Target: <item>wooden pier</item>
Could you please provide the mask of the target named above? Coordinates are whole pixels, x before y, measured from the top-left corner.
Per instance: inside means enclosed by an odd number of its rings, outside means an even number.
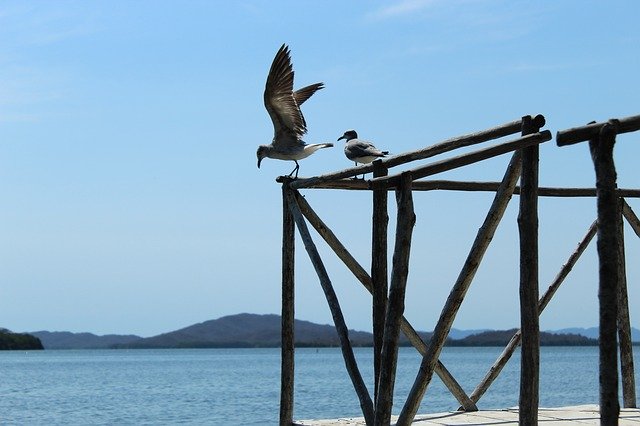
[[[599,409],[579,407],[562,410],[558,422],[577,422],[581,415],[588,421],[598,418],[601,425],[612,425],[639,422],[637,408],[625,265],[623,224],[625,220],[640,238],[640,220],[624,198],[640,198],[640,189],[618,189],[613,153],[616,137],[624,133],[640,131],[640,115],[582,126],[558,132],[555,139],[558,147],[588,142],[596,177],[594,188],[545,188],[538,185],[539,145],[554,139],[550,131],[541,129],[547,123],[543,115],[529,116],[486,130],[450,139],[420,149],[329,174],[308,178],[281,177],[283,201],[282,280],[282,354],[280,426],[292,425],[294,416],[294,359],[295,234],[296,228],[310,258],[329,306],[339,338],[346,368],[362,410],[363,418],[355,423],[298,423],[303,424],[363,424],[377,426],[421,424],[464,424],[464,418],[476,425],[491,412],[501,416],[500,424],[536,425],[558,410],[539,408],[539,317],[588,245],[596,236],[599,266],[599,300],[600,396]],[[472,393],[468,395],[440,360],[440,354],[462,304],[508,205],[514,194],[519,197],[520,278],[519,282],[521,327]],[[404,314],[404,301],[416,214],[413,201],[414,193],[434,190],[469,191],[489,191],[495,193],[493,201],[475,237],[428,342],[422,340]],[[594,223],[541,297],[539,293],[538,262],[538,198],[547,197],[595,197]],[[311,226],[372,296],[374,371],[373,396],[369,392],[356,362],[339,300],[307,224]],[[373,204],[371,267],[370,272],[359,264],[328,226],[316,213],[300,190],[329,189],[371,191]],[[521,350],[519,406],[517,410],[479,411],[478,403],[519,346]],[[423,358],[412,387],[397,418],[392,417],[393,399],[399,338],[402,331]],[[501,181],[491,182],[424,180],[442,173],[506,154],[512,155]],[[418,416],[417,410],[435,374],[457,400],[464,413]],[[395,172],[393,168],[505,137],[513,138],[491,146]],[[388,256],[388,195],[395,192],[397,211],[391,273],[387,272]],[[618,352],[621,366],[622,411],[618,392]],[[365,181],[352,178],[372,171],[373,178]]]
[[[416,426],[432,426],[495,425],[517,425],[519,421],[519,412],[518,407],[501,410],[486,410],[471,412],[458,411],[454,412],[437,413],[425,415],[417,415],[412,424]],[[597,405],[582,405],[578,406],[551,408],[539,408],[538,413],[538,423],[552,426],[559,425],[600,425],[600,413]],[[305,426],[366,426],[365,418],[342,418],[327,420],[306,420],[294,422],[294,425]],[[640,409],[625,408],[620,410],[619,425],[640,426]],[[396,416],[393,416],[391,425],[395,425]]]

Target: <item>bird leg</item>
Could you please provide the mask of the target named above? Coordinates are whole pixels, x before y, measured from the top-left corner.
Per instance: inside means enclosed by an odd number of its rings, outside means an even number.
[[[295,171],[295,176],[296,180],[298,176],[299,165],[297,161],[298,160],[294,160],[296,166],[293,170],[288,176],[288,177],[292,177]]]
[[[354,180],[359,180],[358,176],[357,175],[352,178]],[[355,167],[359,166],[358,165],[358,163],[356,162],[354,162]],[[364,181],[364,175],[363,173],[363,178],[362,178]]]

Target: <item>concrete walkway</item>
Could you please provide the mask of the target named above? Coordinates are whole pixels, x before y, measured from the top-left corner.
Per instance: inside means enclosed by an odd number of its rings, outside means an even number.
[[[518,425],[518,407],[501,410],[484,410],[476,412],[453,412],[422,415],[417,416],[413,423],[418,426],[437,425]],[[583,405],[579,406],[552,408],[539,408],[539,424],[550,425],[599,425],[599,411],[597,405]],[[314,426],[366,426],[363,418],[344,418],[329,420],[303,420],[294,422],[295,425]],[[619,425],[640,426],[640,409],[621,409],[619,421]],[[394,417],[392,422],[398,418]]]

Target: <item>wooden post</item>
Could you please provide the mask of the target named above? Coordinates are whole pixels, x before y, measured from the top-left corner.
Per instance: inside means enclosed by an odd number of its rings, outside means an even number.
[[[623,398],[623,406],[626,408],[636,408],[635,376],[634,369],[633,351],[631,335],[631,328],[628,301],[628,296],[626,274],[626,266],[624,242],[624,223],[622,211],[623,211],[624,200],[620,197],[619,202],[618,235],[619,276],[618,299],[618,335],[620,342],[620,358]]]
[[[617,425],[619,413],[618,387],[617,350],[617,340],[616,336],[618,312],[619,260],[618,254],[619,240],[618,236],[619,204],[615,193],[616,183],[616,173],[613,158],[613,151],[616,133],[613,125],[606,123],[600,129],[598,137],[589,141],[590,148],[595,170],[596,178],[598,221],[598,233],[597,248],[599,260],[599,330],[600,364],[599,371],[600,393],[600,415],[602,425]]]
[[[368,291],[373,295],[373,287],[372,280],[362,266],[358,263],[327,226],[319,217],[304,198],[297,191],[294,196],[304,216],[334,252]],[[442,363],[438,361],[435,371],[445,385],[462,406],[465,411],[478,411],[475,404],[468,396],[460,385]],[[427,350],[427,346],[406,318],[402,317],[400,327],[407,338],[423,357]]]
[[[293,217],[288,206],[288,194],[289,190],[288,183],[282,184],[283,210],[282,266],[282,304],[281,327],[281,379],[280,414],[280,426],[290,426],[293,422],[294,388],[294,353],[295,349],[294,342],[294,322],[295,318],[294,305],[294,271],[295,241],[295,227]]]
[[[425,391],[432,377],[434,369],[456,315],[489,244],[505,211],[512,194],[521,170],[520,151],[515,151],[501,184],[482,226],[479,230],[465,263],[452,289],[443,309],[423,359],[414,383],[397,422],[397,426],[408,426],[413,421]]]
[[[340,307],[339,302],[321,258],[307,228],[306,223],[293,194],[289,193],[288,197],[289,208],[311,261],[317,273],[334,321],[335,327],[339,337],[343,356],[348,373],[352,381],[354,388],[359,399],[361,408],[367,425],[372,425],[374,420],[374,415],[373,404],[367,389],[358,368],[348,334],[348,330]]]
[[[388,199],[388,194],[386,190],[374,190],[373,197],[372,240],[371,278],[373,287],[372,315],[373,323],[374,378],[374,401],[377,401],[380,372],[381,353],[383,342],[384,326],[388,287],[387,268]],[[375,160],[373,166],[373,178],[387,175],[387,169],[380,160]]]
[[[396,193],[398,208],[395,244],[393,259],[393,265],[389,295],[384,328],[384,335],[382,348],[378,396],[376,401],[375,426],[386,426],[390,424],[397,360],[400,325],[404,310],[405,292],[409,269],[409,263],[412,234],[416,219],[414,212],[411,188],[412,176],[410,172],[404,172],[402,177],[400,185]]]
[[[594,221],[574,252],[570,256],[545,293],[539,301],[538,314],[542,313],[559,287],[563,282],[595,235],[597,230],[597,223]],[[470,396],[471,400],[477,403],[500,373],[519,345],[521,340],[521,333],[519,329],[514,335],[498,358],[483,379],[474,390]]]
[[[633,346],[630,342],[630,324],[626,277],[626,273],[623,272],[624,279],[621,283],[619,306],[619,328],[623,329],[622,334],[619,329],[621,352],[621,363],[623,386],[623,403],[625,408],[633,408],[637,407],[637,397],[635,391],[635,377],[633,355]],[[640,237],[640,221],[631,208],[624,199],[621,199],[622,209],[622,213],[638,237]],[[624,253],[621,253],[621,258],[625,259]],[[624,251],[624,245],[622,242],[621,247]],[[622,229],[619,234],[623,237]]]
[[[539,148],[538,144],[522,149],[522,165],[520,207],[518,218],[518,224],[520,239],[520,294],[521,330],[522,339],[519,408],[519,424],[534,426],[538,424],[539,381],[539,349],[540,343],[538,301],[539,296],[538,283],[538,182]],[[523,117],[522,136],[536,132],[540,130],[530,117]]]

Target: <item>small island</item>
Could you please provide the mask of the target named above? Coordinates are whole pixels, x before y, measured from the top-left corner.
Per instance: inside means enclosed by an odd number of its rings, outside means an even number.
[[[44,348],[40,340],[36,337],[32,335],[24,333],[14,333],[6,329],[0,329],[0,350],[43,350]]]

